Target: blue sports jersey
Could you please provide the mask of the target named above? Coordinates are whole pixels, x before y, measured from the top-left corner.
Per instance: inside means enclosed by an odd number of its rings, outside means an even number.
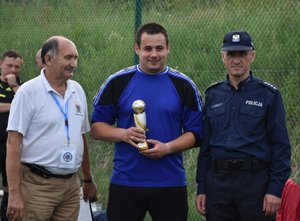
[[[110,76],[100,89],[94,100],[94,110],[92,116],[91,123],[100,122],[104,122],[111,125],[115,124],[119,128],[129,128],[135,125],[133,116],[132,103],[136,100],[143,100],[146,104],[147,130],[146,135],[147,139],[153,139],[158,140],[164,143],[175,139],[185,132],[192,132],[195,136],[198,144],[203,135],[203,123],[202,104],[201,97],[198,90],[192,80],[183,74],[168,67],[163,72],[153,75],[146,74],[139,69],[139,66],[132,66]],[[111,180],[112,183],[129,186],[146,187],[159,187],[182,186],[186,185],[186,179],[182,155],[181,153],[171,154],[159,159],[150,159],[140,154],[136,148],[125,142],[115,142],[115,148],[114,165]]]

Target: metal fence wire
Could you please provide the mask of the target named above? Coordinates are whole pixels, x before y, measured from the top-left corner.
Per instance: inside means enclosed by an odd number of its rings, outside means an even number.
[[[243,30],[249,32],[253,39],[257,55],[252,68],[255,76],[266,80],[274,84],[281,90],[286,110],[286,117],[292,148],[292,164],[293,168],[292,177],[299,182],[300,136],[300,98],[299,94],[300,78],[299,72],[300,66],[299,50],[300,40],[300,2],[296,0],[262,0],[258,1],[252,0],[126,0],[0,0],[0,52],[11,48],[19,50],[24,58],[25,62],[22,68],[21,80],[26,81],[38,75],[35,63],[35,54],[45,40],[54,35],[63,35],[71,39],[76,45],[79,52],[79,65],[74,77],[83,87],[86,93],[90,112],[92,111],[92,100],[100,86],[109,75],[134,64],[134,33],[139,24],[152,21],[159,22],[165,26],[169,34],[171,50],[168,60],[168,65],[184,73],[192,78],[203,95],[206,87],[214,82],[225,78],[226,74],[220,56],[220,49],[224,33],[235,30]],[[113,145],[109,143],[94,141],[89,136],[89,142],[93,173],[101,196],[100,200],[104,210],[106,206],[109,180],[112,168]],[[194,198],[196,189],[195,180],[195,168],[198,148],[184,152],[188,180],[189,202],[189,220],[202,220],[194,205]]]

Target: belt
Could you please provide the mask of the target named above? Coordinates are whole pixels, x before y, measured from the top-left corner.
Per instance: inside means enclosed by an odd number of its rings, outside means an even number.
[[[266,163],[259,160],[253,159],[219,159],[216,158],[212,159],[212,167],[216,170],[221,170],[234,171],[232,170],[239,171],[237,170],[244,171],[255,170],[262,169],[267,167],[267,165]]]
[[[27,166],[30,170],[33,173],[47,179],[52,177],[53,178],[62,178],[67,179],[72,177],[75,173],[66,174],[64,175],[58,174],[54,174],[43,167],[35,164],[23,163],[23,165]]]

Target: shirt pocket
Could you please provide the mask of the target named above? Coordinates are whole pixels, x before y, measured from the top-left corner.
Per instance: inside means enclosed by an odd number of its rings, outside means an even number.
[[[226,117],[225,112],[226,110],[225,106],[219,106],[221,107],[209,108],[207,110],[207,115],[209,123],[210,126],[212,131],[216,131],[216,132],[220,131],[222,127],[221,125],[225,125],[224,124],[226,120]]]
[[[264,131],[265,129],[264,125],[265,126],[264,122],[265,116],[265,109],[261,107],[251,106],[242,106],[240,109],[239,119],[238,123],[239,122],[240,129],[245,130],[249,133],[254,134],[261,133],[263,129]]]

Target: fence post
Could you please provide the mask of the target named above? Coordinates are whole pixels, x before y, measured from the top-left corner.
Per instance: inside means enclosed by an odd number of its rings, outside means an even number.
[[[141,24],[142,18],[142,0],[136,0],[135,3],[135,32],[133,33],[136,33]],[[138,64],[138,57],[135,53],[134,51],[134,64]]]

